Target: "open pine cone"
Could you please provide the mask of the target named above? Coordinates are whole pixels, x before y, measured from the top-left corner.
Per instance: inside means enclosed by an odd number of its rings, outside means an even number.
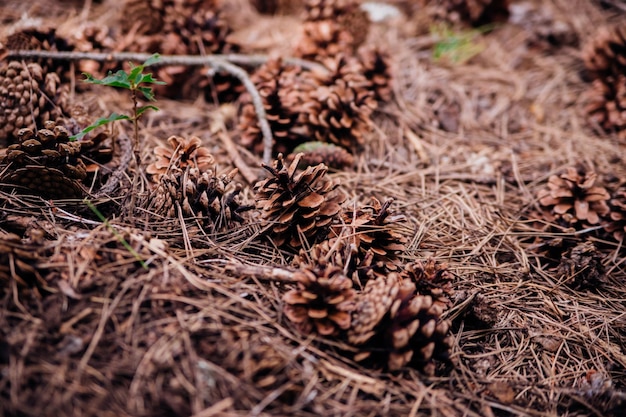
[[[22,128],[32,129],[48,120],[55,120],[63,114],[63,109],[66,104],[68,91],[67,86],[61,86],[58,74],[54,72],[46,73],[39,63],[25,63],[21,61],[0,62],[0,146],[5,147],[14,141],[18,130]]]
[[[355,307],[354,303],[355,293],[350,279],[344,276],[340,268],[333,266],[308,265],[300,267],[294,274],[293,279],[297,284],[297,288],[291,290],[284,294],[283,299],[285,303],[284,312],[288,319],[304,334],[308,334],[314,331],[321,335],[326,336],[336,335],[350,328],[351,320],[351,314]]]
[[[313,74],[320,86],[311,94],[312,100],[308,102],[305,110],[308,115],[308,120],[316,140],[324,142],[330,142],[351,150],[361,147],[365,142],[365,134],[371,129],[371,115],[377,106],[370,84],[363,75],[361,65],[355,60],[341,56],[324,62],[329,69],[329,74]]]
[[[202,171],[195,167],[188,166],[183,170],[177,169],[161,176],[151,199],[152,203],[150,210],[157,215],[169,218],[176,218],[180,215],[186,218],[195,218],[205,227],[210,227],[212,231],[219,231],[229,226],[234,222],[242,222],[241,212],[249,208],[241,205],[238,197],[242,187],[232,180],[237,173],[236,169],[226,174],[218,176],[211,170]]]
[[[302,70],[298,67],[283,64],[281,59],[272,59],[261,66],[251,75],[251,79],[257,88],[262,98],[265,111],[275,140],[274,147],[275,154],[282,153],[286,155],[292,152],[295,147],[308,139],[310,132],[303,119],[303,106],[314,87],[303,82],[300,76]],[[242,132],[240,142],[260,155],[263,151],[263,138],[254,106],[249,95],[244,93],[241,97],[242,106],[239,127]]]
[[[586,68],[595,79],[600,79],[606,81],[610,78],[616,79],[615,77],[626,74],[626,26],[622,25],[606,26],[601,27],[593,38],[586,46],[583,51],[583,58]]]
[[[270,177],[257,183],[254,188],[256,193],[257,207],[261,212],[264,223],[273,225],[267,231],[277,247],[289,247],[296,250],[302,246],[301,238],[307,238],[309,245],[324,239],[328,233],[332,222],[338,215],[345,197],[341,191],[336,188],[340,185],[326,176],[328,168],[324,165],[310,166],[302,172],[296,173],[297,168],[301,154],[297,155],[291,165],[286,165],[281,153],[271,166],[262,165],[270,173]]]
[[[451,338],[447,335],[451,324],[441,318],[443,310],[440,304],[434,303],[431,296],[418,294],[414,283],[407,279],[402,279],[396,272],[368,282],[356,302],[357,306],[353,314],[352,325],[348,333],[348,341],[352,344],[359,346],[362,351],[355,356],[355,360],[372,362],[389,370],[397,370],[408,365],[414,366],[428,374],[433,374],[435,366],[433,360],[448,361]]]
[[[360,48],[358,54],[358,59],[363,68],[362,73],[369,82],[374,94],[374,98],[379,102],[389,102],[393,96],[391,63],[389,54],[378,48]]]
[[[549,220],[556,220],[563,221],[568,225],[576,225],[587,224],[594,225],[600,223],[600,218],[609,214],[610,209],[607,203],[610,197],[609,193],[604,187],[594,186],[597,175],[592,171],[587,172],[579,171],[573,167],[569,167],[564,174],[550,176],[546,189],[540,190],[538,194],[539,202]]]
[[[121,24],[125,33],[136,29],[136,35],[127,49],[143,52],[158,52],[165,55],[177,54],[182,55],[205,55],[223,53],[234,53],[239,51],[239,46],[228,41],[227,37],[231,33],[231,29],[220,13],[220,2],[215,0],[127,0],[121,10]],[[238,95],[241,90],[240,84],[230,77],[227,79],[218,74],[211,81],[206,74],[208,70],[175,65],[157,68],[154,77],[168,84],[163,86],[155,86],[155,93],[174,98],[196,98],[200,92],[210,97],[214,92],[220,100],[231,93]]]
[[[598,79],[594,80],[591,88],[588,93],[589,97],[586,108],[589,119],[592,126],[597,127],[603,132],[614,132],[622,139],[626,139],[626,75],[619,75],[606,80],[607,81]]]
[[[410,281],[414,283],[418,294],[431,296],[434,304],[438,304],[445,309],[450,308],[452,303],[451,299],[454,294],[454,290],[452,287],[452,275],[448,270],[446,264],[438,264],[432,257],[424,262],[420,261],[416,261],[406,265],[402,275],[407,277]]]
[[[455,23],[459,22],[475,26],[479,26],[496,22],[503,22],[507,20],[509,15],[509,6],[510,0],[422,0],[422,3],[426,5],[430,8],[429,13],[435,17]]]
[[[166,174],[172,171],[184,171],[189,167],[193,167],[198,168],[201,173],[212,168],[214,163],[214,158],[207,148],[203,147],[200,138],[193,136],[187,139],[174,135],[166,139],[170,147],[161,146],[157,146],[154,150],[157,160],[152,163],[147,167],[146,172],[152,175],[157,179]]]
[[[47,122],[44,129],[36,131],[24,128],[18,131],[17,138],[19,142],[8,147],[5,154],[0,161],[0,182],[5,186],[19,190],[24,188],[35,194],[49,199],[80,198],[87,194],[81,182],[87,177],[87,169],[81,157],[81,141],[70,141],[68,130],[61,126],[56,126],[54,122]]]
[[[357,251],[357,268],[361,266],[375,269],[379,272],[397,271],[401,267],[397,255],[406,249],[407,238],[397,229],[406,220],[403,214],[397,214],[390,210],[390,206],[393,200],[387,200],[382,205],[378,199],[372,197],[372,205],[359,208],[355,210],[346,209],[342,214],[343,222],[342,228],[348,228],[351,243]],[[340,228],[335,228],[334,233],[340,233]]]
[[[614,194],[610,200],[609,203],[611,211],[607,221],[604,225],[605,230],[610,233],[619,242],[623,241],[626,234],[626,187],[620,187]]]

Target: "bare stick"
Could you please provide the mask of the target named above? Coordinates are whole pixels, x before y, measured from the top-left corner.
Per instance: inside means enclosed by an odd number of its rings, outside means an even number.
[[[225,267],[225,271],[236,276],[253,276],[265,280],[285,282],[289,283],[295,281],[293,277],[293,271],[288,269],[270,266],[252,265],[248,265],[237,263],[227,263]]]
[[[57,60],[70,61],[91,60],[100,62],[115,61],[145,61],[153,55],[148,53],[124,52],[87,52],[65,51],[19,50],[7,50],[5,56],[11,58],[41,58]],[[213,67],[215,63],[226,61],[235,64],[245,66],[258,66],[263,64],[271,58],[265,55],[226,54],[222,55],[217,54],[213,55],[202,56],[192,55],[161,55],[158,63],[153,66],[166,65],[203,66],[207,65]],[[311,61],[288,57],[282,59],[285,64],[298,66],[304,69],[318,71],[328,73],[328,69],[322,65]]]
[[[227,72],[240,80],[250,95],[253,103],[263,137],[264,150],[263,155],[263,163],[270,165],[273,143],[273,137],[261,97],[246,71],[231,62],[235,62],[247,65],[256,65],[268,61],[266,56],[253,56],[234,54],[224,55],[194,56],[188,55],[172,55],[160,56],[158,65],[210,66],[214,70]],[[137,61],[147,61],[152,55],[145,53],[122,52],[108,53],[103,53],[63,51],[46,51],[14,50],[8,52],[7,56],[15,58],[45,58],[63,60],[79,60],[86,59],[100,61],[122,61],[126,60]],[[285,62],[305,68],[318,70],[327,71],[323,66],[309,61],[291,58],[286,58]]]

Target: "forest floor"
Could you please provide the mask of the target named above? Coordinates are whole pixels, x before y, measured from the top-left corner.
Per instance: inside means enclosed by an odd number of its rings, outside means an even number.
[[[284,314],[282,296],[289,285],[262,275],[233,274],[232,264],[289,270],[290,257],[257,238],[261,228],[253,212],[244,213],[245,224],[213,235],[178,218],[156,223],[140,218],[128,205],[141,203],[152,185],[145,169],[154,159],[153,149],[171,136],[198,136],[212,153],[221,173],[234,168],[234,157],[255,176],[263,175],[261,155],[239,146],[236,120],[239,104],[157,98],[158,111],[147,112],[140,122],[140,165],[127,168],[125,192],[98,203],[110,227],[83,204],[1,194],[0,230],[25,235],[33,227],[45,230],[50,254],[39,266],[45,286],[29,290],[7,281],[0,290],[0,414],[7,416],[246,416],[292,415],[297,416],[618,416],[626,412],[626,266],[623,246],[596,228],[577,230],[539,227],[531,215],[538,207],[537,195],[551,177],[574,165],[597,172],[599,182],[610,189],[626,180],[625,141],[589,126],[585,113],[586,77],[580,50],[605,22],[626,22],[625,12],[588,0],[552,0],[541,2],[513,2],[509,21],[468,37],[468,43],[434,55],[442,37],[404,16],[372,24],[366,43],[379,45],[392,55],[394,97],[374,111],[372,128],[352,167],[329,171],[347,197],[345,207],[393,198],[392,209],[407,218],[401,233],[408,239],[402,262],[428,259],[447,264],[455,294],[445,317],[452,322],[451,363],[430,376],[408,366],[395,372],[354,362],[334,339],[300,334]],[[24,22],[25,16],[37,24],[67,26],[89,19],[111,23],[114,9],[107,1],[82,8],[82,2],[36,1],[0,5],[3,22],[0,38]],[[255,44],[245,51],[288,56],[299,16],[264,16],[251,18],[233,34],[239,42]],[[129,112],[132,105],[127,92],[100,86],[76,89],[71,99],[86,102],[104,115]],[[242,201],[254,204],[253,181],[238,174]],[[593,243],[592,254],[582,266],[571,248]],[[118,238],[124,237],[148,266],[144,268]],[[119,122],[120,131],[132,136],[130,123]],[[543,248],[564,247],[554,259]]]

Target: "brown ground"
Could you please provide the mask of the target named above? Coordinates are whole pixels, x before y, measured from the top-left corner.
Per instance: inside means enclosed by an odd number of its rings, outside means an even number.
[[[45,228],[53,250],[43,267],[47,288],[30,292],[10,285],[0,301],[0,414],[8,416],[150,416],[165,415],[228,416],[258,415],[337,416],[391,415],[396,416],[584,416],[623,415],[626,384],[626,272],[622,246],[595,233],[545,235],[523,217],[549,176],[577,163],[595,168],[603,182],[626,177],[622,156],[626,146],[612,135],[595,133],[587,126],[582,109],[585,89],[580,48],[600,23],[621,18],[615,8],[604,10],[589,0],[553,0],[544,2],[550,16],[567,24],[570,44],[554,46],[536,35],[547,23],[525,17],[520,24],[506,24],[474,40],[483,51],[466,62],[456,64],[432,60],[433,37],[408,22],[375,25],[369,39],[391,47],[395,63],[395,100],[375,113],[376,126],[354,168],[332,174],[350,196],[346,204],[393,197],[395,209],[408,215],[410,242],[405,261],[433,256],[454,272],[456,297],[447,317],[453,320],[453,369],[441,369],[431,378],[411,369],[391,373],[364,368],[342,355],[332,341],[300,335],[282,314],[281,283],[225,273],[227,261],[281,266],[281,255],[249,238],[258,228],[253,224],[227,234],[208,236],[181,227],[178,221],[154,225],[128,216],[115,202],[103,206],[113,226],[151,265],[146,271],[89,210],[71,205],[53,205],[26,198],[3,209],[0,227],[7,230]],[[200,101],[192,103],[158,99],[159,111],[146,117],[142,125],[144,162],[152,159],[152,148],[172,134],[200,136],[226,171],[230,161],[217,132],[237,136],[226,109]],[[585,286],[528,246],[554,236],[576,244],[586,239],[597,246],[599,263],[580,272],[592,282]],[[53,23],[69,9],[59,1],[17,3],[0,9],[7,30],[24,11]],[[240,33],[241,39],[256,31],[267,38],[252,37],[279,49],[294,22],[269,25],[270,17]],[[97,101],[104,113],[128,110],[127,95],[104,89],[84,98]],[[259,174],[260,157],[239,149],[248,165]],[[104,20],[109,15],[97,3],[91,13]],[[71,14],[78,20],[79,6]]]

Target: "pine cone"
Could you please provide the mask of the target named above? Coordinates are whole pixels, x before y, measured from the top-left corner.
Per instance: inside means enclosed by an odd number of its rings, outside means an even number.
[[[184,171],[189,167],[198,168],[200,172],[204,172],[212,168],[215,161],[208,149],[202,146],[200,138],[193,136],[188,139],[173,135],[166,139],[170,147],[161,146],[157,146],[154,150],[157,160],[152,163],[147,167],[146,172],[152,175],[157,179],[169,172],[179,172]]]
[[[607,281],[602,262],[603,256],[596,248],[592,242],[584,241],[569,249],[563,256],[556,272],[567,282],[569,286],[578,290],[599,288],[597,287]]]
[[[48,120],[54,120],[61,116],[67,99],[67,86],[61,86],[59,76],[53,72],[46,73],[38,63],[23,63],[19,61],[9,61],[5,63],[0,63],[0,147],[5,147],[14,141],[18,130],[22,128],[28,128],[32,129]]]
[[[297,289],[293,289],[284,294],[283,299],[285,303],[284,312],[288,319],[293,322],[301,333],[308,334],[314,331],[323,336],[333,336],[348,329],[351,323],[351,313],[354,309],[355,292],[352,287],[352,281],[343,275],[340,268],[332,266],[317,266],[300,267],[294,274],[293,278],[298,285]]]
[[[352,210],[345,210],[342,214],[343,224],[342,228],[348,228],[352,245],[357,249],[358,266],[373,268],[378,272],[396,271],[401,267],[397,255],[406,250],[407,238],[398,230],[398,226],[406,220],[405,216],[393,213],[389,208],[393,200],[387,200],[383,205],[377,198],[372,198],[372,205]],[[342,232],[335,228],[334,232],[338,234]]]
[[[594,37],[586,46],[583,51],[583,58],[586,68],[594,78],[603,80],[606,82],[608,78],[614,78],[626,75],[626,26],[622,24],[613,26],[605,26],[600,28]]]
[[[447,264],[437,264],[435,260],[431,258],[425,262],[417,261],[406,265],[403,274],[415,284],[418,294],[431,296],[434,304],[439,304],[444,309],[448,309],[452,303],[451,299],[454,295],[454,290],[452,287],[452,275],[447,269]]]
[[[324,239],[328,232],[332,221],[338,214],[345,197],[337,188],[339,184],[330,179],[326,178],[327,168],[324,164],[312,166],[296,175],[296,171],[301,155],[296,156],[290,166],[285,165],[281,153],[271,168],[266,165],[262,166],[270,173],[270,177],[257,183],[254,188],[256,193],[257,207],[260,211],[265,224],[274,224],[268,231],[269,235],[278,247],[288,246],[296,250],[302,246],[301,235],[309,240],[309,244],[313,244]]]
[[[374,98],[379,102],[389,102],[393,96],[391,64],[389,54],[377,48],[360,48],[358,55],[359,61],[363,68],[362,72],[364,76],[369,82],[374,94]]]
[[[351,54],[353,51],[353,46],[354,40],[351,34],[340,26],[336,21],[330,20],[316,22],[304,22],[302,26],[302,33],[294,51],[294,55],[303,59],[314,61],[330,57],[334,57],[346,53]]]
[[[508,19],[509,13],[509,0],[426,0],[425,3],[434,10],[431,13],[435,18],[439,18],[456,23],[461,22],[475,26],[479,26],[495,22],[504,22]]]
[[[622,139],[626,139],[626,75],[619,75],[614,78],[610,78],[605,81],[600,79],[594,80],[591,88],[589,92],[589,98],[586,109],[590,122],[594,127],[598,127],[601,132],[614,132]]]
[[[319,86],[311,95],[313,100],[309,102],[305,111],[308,115],[308,119],[316,140],[324,142],[330,142],[351,150],[357,149],[364,145],[365,141],[364,135],[371,129],[371,115],[378,105],[373,97],[373,93],[369,87],[369,83],[361,73],[362,69],[358,62],[343,57],[324,62],[331,72],[327,74],[314,74]]]
[[[212,170],[202,171],[195,167],[188,167],[186,169],[173,171],[167,174],[162,175],[154,193],[150,198],[152,202],[150,211],[157,215],[169,218],[178,218],[179,214],[187,218],[194,218],[200,221],[203,227],[210,227],[212,231],[220,231],[236,222],[242,222],[241,212],[250,208],[241,205],[238,196],[242,189],[241,185],[232,180],[237,173],[236,169],[224,175],[216,176]]]
[[[604,225],[604,229],[611,234],[618,242],[622,242],[626,233],[626,187],[620,187],[614,194],[609,203],[611,210],[607,221]]]
[[[110,27],[92,22],[85,22],[73,30],[68,40],[72,50],[83,52],[91,52],[95,51],[102,52],[107,51],[107,52],[115,50],[118,41],[114,33]],[[78,73],[87,73],[99,78],[103,78],[108,72],[115,70],[115,64],[99,62],[91,60],[81,60],[76,63]]]
[[[20,30],[7,37],[5,44],[6,48],[10,50],[32,50],[55,51],[68,51],[72,49],[67,40],[57,34],[55,28],[47,28],[36,26],[38,27],[27,27]],[[71,67],[69,63],[61,61],[49,59],[29,59],[28,62],[37,63],[42,68],[44,73],[56,72],[63,81],[69,80],[68,73]]]
[[[0,289],[10,287],[10,283],[14,280],[20,287],[31,287],[46,283],[39,272],[42,270],[38,262],[43,252],[43,233],[38,233],[32,238],[22,240],[19,236],[12,233],[8,233],[0,232]]]
[[[321,163],[325,164],[330,168],[340,170],[354,165],[354,157],[346,149],[336,145],[322,142],[305,142],[297,147],[292,151],[295,153],[288,156],[287,160],[291,163],[295,155],[299,153],[304,153],[300,161],[299,168],[304,169],[308,166],[317,165]]]
[[[264,14],[279,15],[286,15],[295,14],[301,11],[303,6],[300,0],[251,0],[251,3],[256,10],[260,13]]]
[[[127,48],[141,52],[158,52],[165,55],[179,54],[194,55],[203,55],[239,52],[239,46],[228,41],[227,37],[232,32],[227,23],[221,16],[218,2],[214,0],[128,0],[122,11],[122,16],[131,16],[133,20],[122,24],[123,29],[138,28],[138,35]],[[231,94],[231,88],[226,88],[224,77],[212,85],[219,85],[219,91],[211,90],[211,80],[206,76],[207,69],[190,68],[186,66],[165,66],[156,69],[155,78],[168,83],[164,86],[155,86],[155,93],[172,98],[195,98],[202,91],[210,99],[212,93],[219,93],[218,99],[223,100],[223,95]],[[239,82],[230,77],[233,95],[241,91]],[[137,12],[137,19],[132,13]]]
[[[303,122],[303,107],[314,87],[305,83],[299,76],[302,72],[300,68],[283,64],[280,59],[269,60],[252,74],[251,79],[255,84],[262,98],[268,121],[272,130],[275,142],[273,149],[276,154],[280,153],[287,154],[291,153],[295,147],[307,140],[310,134],[309,130]],[[262,155],[263,149],[263,139],[255,109],[248,94],[244,94],[241,98],[242,106],[239,128],[242,132],[240,142],[257,153]]]
[[[17,136],[19,143],[9,146],[4,156],[0,162],[0,183],[13,188],[26,188],[31,192],[46,198],[54,199],[75,198],[82,198],[86,192],[81,183],[87,176],[86,166],[81,158],[81,141],[70,141],[68,130],[61,126],[56,126],[54,122],[47,122],[44,128],[35,133],[32,129],[19,129]]]
[[[605,216],[609,214],[610,210],[607,204],[610,196],[606,189],[600,186],[594,186],[597,175],[592,171],[587,172],[579,171],[573,167],[568,167],[566,172],[558,176],[554,175],[550,177],[547,185],[548,189],[543,189],[538,192],[539,204],[547,210],[547,215],[557,220],[561,220],[570,225],[578,225],[582,227],[581,223],[594,225],[600,223],[600,216]]]
[[[357,299],[357,307],[353,314],[353,324],[348,333],[349,342],[361,347],[362,351],[354,359],[358,361],[367,361],[382,365],[390,370],[397,370],[407,365],[412,365],[428,374],[434,374],[434,359],[448,361],[451,338],[447,335],[451,324],[446,320],[441,319],[443,310],[440,304],[434,303],[430,296],[418,294],[414,283],[407,279],[401,279],[398,274],[392,273],[387,277],[369,281],[363,293]]]

